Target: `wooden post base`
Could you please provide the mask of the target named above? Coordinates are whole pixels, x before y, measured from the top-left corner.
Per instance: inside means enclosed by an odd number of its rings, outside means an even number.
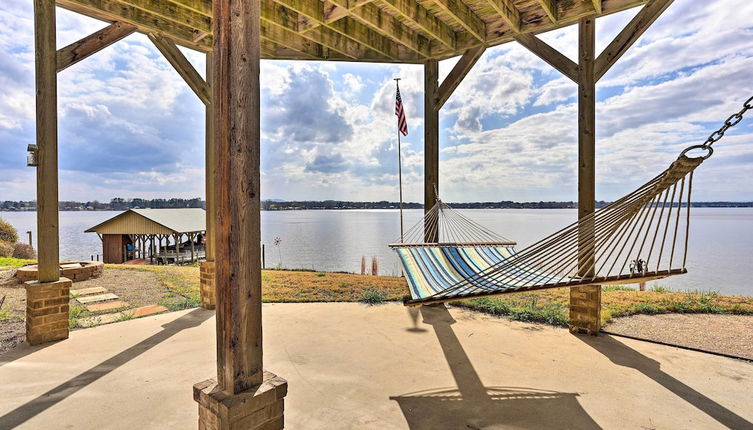
[[[597,335],[600,330],[601,286],[582,286],[570,288],[569,324],[569,328],[572,333],[586,334],[591,335]]]
[[[200,262],[200,293],[201,307],[210,310],[214,310],[216,306],[215,272],[215,262],[213,261]]]
[[[199,404],[199,430],[234,430],[238,429],[259,430],[276,430],[284,428],[284,398],[287,393],[287,380],[265,371],[263,383],[242,393],[231,395],[222,391],[217,384],[216,380],[211,379],[195,384],[193,388],[194,398]]]
[[[34,345],[66,339],[69,335],[69,294],[72,281],[66,278],[61,278],[57,281],[41,283],[37,280],[26,282],[26,340],[30,345]]]

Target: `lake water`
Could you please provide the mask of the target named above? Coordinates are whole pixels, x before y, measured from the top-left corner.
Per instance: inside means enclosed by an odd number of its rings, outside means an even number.
[[[360,272],[361,257],[365,256],[369,268],[371,255],[378,257],[380,274],[394,275],[399,273],[399,263],[387,244],[399,238],[399,219],[397,210],[334,210],[330,211],[262,211],[262,236],[266,249],[266,265],[332,271]],[[753,296],[753,208],[694,208],[692,212],[690,248],[688,258],[688,274],[652,282],[677,290],[716,290],[723,294]],[[577,212],[569,209],[557,210],[484,209],[460,211],[467,216],[496,232],[518,242],[519,247],[524,247],[575,221]],[[104,211],[100,212],[60,212],[61,259],[89,259],[92,255],[101,254],[101,243],[96,234],[82,232],[118,213]],[[21,237],[26,241],[26,231],[31,230],[36,241],[36,221],[34,212],[0,212],[0,216],[16,226]],[[406,229],[421,220],[422,210],[405,210]],[[282,239],[278,247],[273,244],[275,237]]]

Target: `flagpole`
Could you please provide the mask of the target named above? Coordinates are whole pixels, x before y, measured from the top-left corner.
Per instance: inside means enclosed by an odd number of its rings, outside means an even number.
[[[400,242],[402,243],[404,240],[404,231],[403,208],[403,194],[402,183],[401,148],[401,136],[399,120],[398,118],[397,127],[398,155],[398,163],[399,185],[399,202],[400,224]],[[400,86],[398,81],[402,78],[395,78],[396,84],[396,89]]]

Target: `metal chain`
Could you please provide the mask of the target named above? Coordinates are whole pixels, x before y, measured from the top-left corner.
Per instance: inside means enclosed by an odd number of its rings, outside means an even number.
[[[739,112],[732,115],[725,121],[722,127],[718,130],[713,132],[702,145],[702,146],[707,148],[712,146],[716,142],[722,138],[727,130],[732,127],[738,124],[743,118],[743,116],[748,110],[753,109],[753,97],[751,97],[743,104],[743,108]]]
[[[741,110],[727,118],[721,128],[711,133],[704,143],[699,145],[694,145],[687,148],[681,153],[680,157],[684,156],[688,151],[699,149],[708,151],[706,155],[701,158],[705,159],[709,158],[713,153],[713,144],[722,138],[728,129],[735,126],[743,119],[743,115],[749,110],[753,109],[753,97],[750,97],[743,105]]]

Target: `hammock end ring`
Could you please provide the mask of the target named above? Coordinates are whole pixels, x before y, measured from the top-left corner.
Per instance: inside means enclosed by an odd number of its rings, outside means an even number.
[[[686,157],[686,153],[691,151],[700,149],[701,150],[705,150],[708,152],[703,156],[696,158],[701,158],[705,160],[712,156],[714,151],[712,146],[701,144],[698,145],[694,145],[687,148],[681,152],[679,158],[684,157],[689,158],[691,157]]]

